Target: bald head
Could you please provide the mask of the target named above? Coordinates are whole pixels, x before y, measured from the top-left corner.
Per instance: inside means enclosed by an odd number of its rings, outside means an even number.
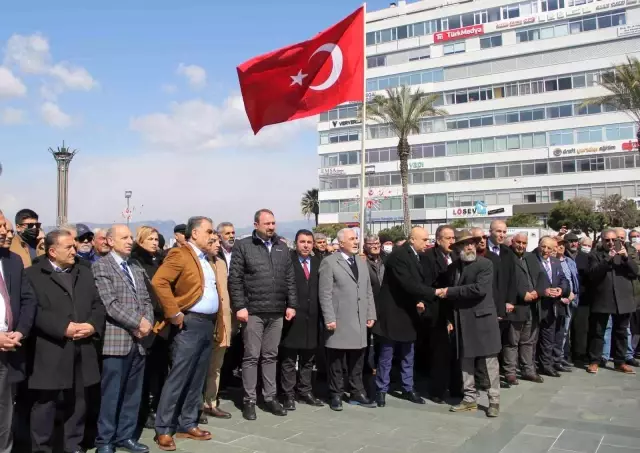
[[[490,225],[490,239],[493,245],[501,245],[504,243],[507,233],[507,228],[506,223],[502,220],[493,220]]]
[[[107,242],[113,251],[126,260],[130,256],[133,244],[133,236],[130,230],[126,225],[120,224],[115,224],[107,230],[106,237],[107,235]]]
[[[413,227],[411,230],[409,240],[411,245],[415,251],[420,253],[425,251],[427,247],[427,243],[429,236],[428,232],[422,227]]]
[[[511,248],[517,255],[521,257],[526,252],[528,244],[528,234],[520,232],[513,235],[512,240]]]
[[[545,259],[554,254],[557,246],[557,240],[554,238],[549,236],[545,236],[540,239],[539,244],[539,248],[541,256]]]

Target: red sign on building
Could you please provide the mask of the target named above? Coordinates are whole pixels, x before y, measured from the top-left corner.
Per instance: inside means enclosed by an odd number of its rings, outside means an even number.
[[[464,39],[484,34],[484,24],[480,24],[446,31],[434,33],[434,42],[436,43],[455,40]]]

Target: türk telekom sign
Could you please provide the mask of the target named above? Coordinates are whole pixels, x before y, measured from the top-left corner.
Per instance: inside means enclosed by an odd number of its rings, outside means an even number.
[[[484,24],[475,25],[459,28],[436,33],[434,35],[434,42],[436,43],[470,38],[475,36],[484,35]]]

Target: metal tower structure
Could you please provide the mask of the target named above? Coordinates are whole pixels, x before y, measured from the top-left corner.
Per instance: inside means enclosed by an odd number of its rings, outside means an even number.
[[[68,182],[69,166],[74,156],[78,151],[65,146],[64,141],[62,147],[57,147],[55,150],[49,147],[49,151],[53,156],[57,163],[57,226],[67,223],[68,207]]]

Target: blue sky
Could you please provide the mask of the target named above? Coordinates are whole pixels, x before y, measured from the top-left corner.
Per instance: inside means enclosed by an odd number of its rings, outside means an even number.
[[[4,169],[0,179],[0,208],[12,218],[15,211],[26,206],[37,211],[48,225],[55,221],[55,163],[46,148],[61,145],[62,140],[80,151],[71,165],[69,220],[107,222],[121,219],[124,190],[132,190],[138,219],[185,219],[190,215],[210,215],[217,221],[229,220],[242,224],[250,223],[253,210],[270,206],[280,220],[299,219],[299,197],[304,190],[317,186],[317,135],[314,118],[270,127],[253,138],[241,104],[235,67],[253,56],[309,38],[355,10],[360,4],[342,0],[270,1],[159,0],[100,2],[72,1],[3,2],[0,11],[0,161]],[[388,7],[388,0],[368,2],[368,9]]]

